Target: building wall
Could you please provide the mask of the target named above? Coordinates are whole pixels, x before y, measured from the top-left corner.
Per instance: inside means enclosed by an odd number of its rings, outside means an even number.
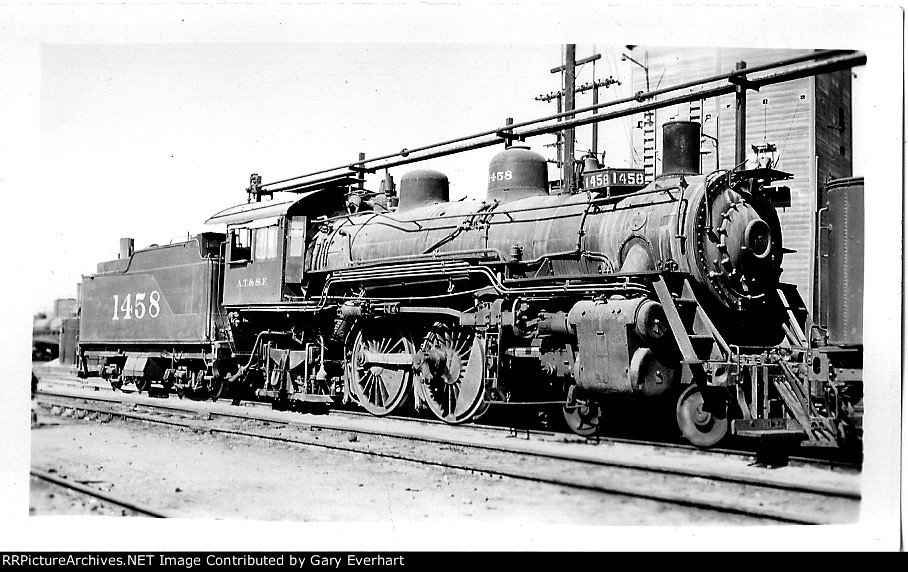
[[[812,248],[815,225],[814,215],[818,199],[817,181],[823,182],[827,173],[839,177],[851,175],[851,130],[850,71],[787,82],[748,92],[746,131],[747,158],[753,160],[752,145],[771,143],[776,144],[778,161],[776,168],[793,174],[794,178],[781,184],[791,187],[791,206],[780,212],[785,247],[796,252],[784,256],[782,280],[796,284],[809,308],[812,303],[810,294],[813,283],[814,267]],[[655,139],[655,174],[661,172],[661,125],[670,120],[694,120],[702,122],[704,136],[701,146],[701,163],[703,172],[735,168],[735,94],[698,103],[657,110],[653,125],[635,131],[633,156],[644,159],[635,166],[642,167],[647,158],[649,139]],[[808,50],[752,49],[687,49],[638,47],[634,52],[647,61],[651,88],[664,87],[732,71],[740,60],[752,67],[804,54]],[[634,74],[634,90],[646,89],[645,76]],[[838,129],[840,106],[843,110],[845,131]]]
[[[853,176],[852,139],[851,84],[851,72],[848,70],[816,77],[816,108],[815,121],[817,169],[817,204],[821,206],[826,204],[825,183],[829,180]],[[813,300],[812,307],[815,315],[825,315],[825,300]],[[811,284],[816,284],[819,279],[820,270],[816,260],[811,269]],[[817,237],[821,244],[824,252],[828,252],[827,244],[828,232],[820,232]],[[822,290],[827,291],[828,286],[824,286]]]

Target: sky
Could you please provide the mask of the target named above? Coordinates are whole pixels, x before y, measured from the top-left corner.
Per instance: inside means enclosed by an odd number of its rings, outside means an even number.
[[[563,62],[562,44],[192,43],[47,43],[40,45],[39,126],[40,185],[56,196],[33,243],[37,253],[54,253],[56,264],[36,268],[33,312],[49,310],[56,298],[74,297],[80,276],[93,273],[98,262],[116,257],[120,237],[134,237],[137,248],[178,239],[208,229],[203,222],[215,212],[244,200],[250,173],[259,173],[266,183],[354,161],[360,151],[371,157],[503,126],[506,116],[522,121],[556,113],[556,103],[537,101],[535,97],[561,89],[562,77],[549,71]],[[622,82],[600,91],[601,102],[632,96],[637,65],[620,57],[629,52],[641,61],[643,48],[579,43],[576,59],[599,53],[602,59],[577,68],[577,85],[608,77]],[[414,168],[434,168],[449,175],[452,199],[483,197],[489,159],[502,148],[498,146],[393,169],[396,178]],[[610,167],[631,167],[630,145],[638,116],[601,124],[599,140]],[[550,160],[556,157],[553,134],[530,139],[527,144]],[[591,147],[591,128],[577,130],[577,155]],[[577,95],[577,108],[592,104],[592,92]],[[856,130],[858,156],[862,130]],[[551,164],[551,179],[560,176]],[[369,180],[377,189],[378,174]]]
[[[549,72],[563,62],[561,44],[228,44],[177,44],[45,44],[40,47],[40,152],[43,164],[53,167],[41,174],[43,188],[71,189],[77,180],[86,192],[63,192],[47,214],[36,244],[39,252],[53,252],[60,263],[38,270],[36,310],[48,308],[56,297],[73,297],[80,275],[93,273],[98,262],[116,257],[119,237],[135,237],[137,248],[181,238],[206,229],[202,223],[214,212],[244,200],[250,173],[259,173],[268,182],[354,161],[360,151],[371,157],[503,126],[507,115],[521,121],[556,113],[555,103],[536,101],[535,96],[559,90],[562,75]],[[412,168],[434,168],[449,175],[452,199],[483,197],[488,162],[501,146],[393,169],[396,179]],[[601,91],[602,101],[630,95],[635,65],[619,60],[624,47],[578,45],[577,59],[601,52],[603,59],[578,69],[578,84],[614,76],[623,83]],[[600,140],[612,166],[628,166],[631,118],[601,128]],[[532,138],[529,145],[548,158],[555,159],[554,136]],[[578,130],[578,150],[590,149],[590,129]],[[578,107],[592,104],[592,93],[578,95]]]
[[[75,297],[75,284],[101,261],[116,258],[120,237],[134,237],[139,248],[201,232],[209,215],[244,201],[250,173],[260,173],[267,182],[353,161],[359,152],[382,154],[497,127],[508,117],[520,121],[554,113],[554,104],[534,101],[535,96],[559,89],[559,76],[548,72],[561,63],[561,43],[577,43],[577,58],[602,52],[595,74],[623,80],[636,69],[619,58],[622,45],[700,46],[707,45],[841,48],[843,39],[869,55],[862,84],[868,199],[866,314],[868,379],[881,379],[870,402],[898,405],[901,284],[899,243],[902,213],[897,190],[902,179],[902,144],[903,14],[898,8],[837,6],[805,0],[799,6],[763,4],[606,4],[599,2],[375,2],[266,3],[5,3],[0,6],[0,189],[7,228],[5,277],[0,283],[2,322],[0,383],[26,372],[32,312],[49,309],[55,297]],[[797,539],[762,530],[747,534],[748,541],[765,535],[783,548],[814,546],[874,549],[891,545],[892,491],[899,481],[897,450],[869,448],[866,462],[883,476],[880,485],[866,489],[864,528],[799,531]],[[661,548],[734,546],[742,537],[733,530],[609,531],[608,535],[581,527],[536,530],[523,524],[510,528],[507,547],[529,549],[649,549],[656,531],[666,535]],[[55,538],[54,549],[92,549],[110,535],[95,534],[96,524],[75,532],[53,520],[23,525],[0,541],[0,547],[42,547],[41,539]],[[482,196],[488,161],[498,149],[491,148],[418,166],[444,171],[451,181],[452,198]],[[26,419],[27,390],[4,383],[0,388],[0,404],[18,403],[23,411],[0,416],[5,462],[24,469],[28,458],[28,428],[15,420]],[[420,531],[401,523],[370,538],[391,540],[411,549],[441,548],[462,529],[447,522],[454,535],[436,534],[419,545]],[[145,523],[131,523],[129,536],[177,549],[199,549],[192,535],[158,534]],[[28,483],[0,471],[0,484],[7,493],[0,514],[21,514]],[[283,525],[257,525],[265,550],[308,535]],[[626,126],[619,123],[601,136],[612,165],[627,157]],[[865,420],[865,430],[882,433],[901,423],[897,406]],[[233,548],[230,522],[210,526],[223,532],[210,545]],[[473,537],[477,547],[494,551],[498,533]],[[531,140],[532,148],[551,158],[551,136]],[[334,530],[319,547],[334,547],[347,530]],[[604,99],[625,95],[628,83],[601,93]],[[591,80],[592,66],[586,66],[577,81]]]

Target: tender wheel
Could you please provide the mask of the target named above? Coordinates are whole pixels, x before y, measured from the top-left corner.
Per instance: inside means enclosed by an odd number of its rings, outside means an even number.
[[[204,373],[201,369],[191,374],[191,382],[188,387],[184,387],[183,396],[193,401],[200,401],[205,399],[207,389],[204,377]]]
[[[423,396],[430,410],[440,419],[448,423],[463,423],[472,419],[483,407],[483,351],[480,343],[470,330],[440,324],[436,324],[424,340],[422,347],[424,358],[419,367],[419,379]]]
[[[602,415],[602,410],[600,405],[593,401],[581,399],[576,395],[578,386],[572,385],[568,391],[568,404],[563,407],[563,413],[565,421],[572,432],[585,437],[592,436],[598,432]]]
[[[358,334],[353,345],[352,354],[347,367],[348,382],[358,401],[365,409],[374,415],[381,416],[388,415],[402,406],[411,394],[413,376],[412,359],[414,344],[406,337],[397,331],[386,336],[370,329],[362,329]],[[382,363],[370,362],[370,353],[375,360],[386,359],[392,355],[398,355],[405,359],[395,360],[399,363]]]
[[[711,447],[723,440],[728,434],[730,421],[727,401],[725,393],[719,389],[713,389],[709,396],[708,406],[696,385],[691,385],[680,396],[677,404],[676,413],[678,425],[685,438],[693,444],[700,447]]]

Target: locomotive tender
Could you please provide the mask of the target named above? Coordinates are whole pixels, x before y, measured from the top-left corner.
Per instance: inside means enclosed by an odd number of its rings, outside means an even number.
[[[376,416],[407,408],[426,409],[446,423],[464,423],[478,418],[494,405],[557,406],[573,432],[592,436],[611,409],[630,399],[649,406],[655,417],[669,404],[683,437],[701,447],[713,446],[729,435],[788,436],[824,447],[860,441],[862,407],[861,272],[863,180],[830,182],[826,226],[819,216],[817,228],[830,234],[816,254],[829,302],[817,320],[809,315],[794,285],[779,282],[785,250],[775,202],[784,202],[784,188],[774,184],[791,176],[767,166],[699,173],[700,125],[679,120],[664,126],[663,173],[647,186],[605,175],[593,157],[585,160],[585,184],[550,185],[545,158],[501,135],[507,147],[490,161],[487,193],[482,200],[450,201],[447,176],[425,168],[403,174],[398,192],[388,170],[378,193],[364,189],[361,167],[272,190],[252,174],[248,202],[221,211],[207,220],[225,232],[203,233],[183,243],[125,252],[83,279],[80,342],[80,375],[100,374],[116,385],[133,381],[141,391],[158,384],[183,394],[258,398],[320,410],[338,402],[357,404]],[[848,55],[837,62],[816,64],[809,72],[863,63],[863,56]],[[764,81],[784,81],[781,73]]]

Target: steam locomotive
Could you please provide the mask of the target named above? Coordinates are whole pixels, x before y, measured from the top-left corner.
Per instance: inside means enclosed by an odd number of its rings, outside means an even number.
[[[652,405],[669,403],[681,434],[693,444],[709,448],[729,436],[792,436],[814,445],[836,446],[860,440],[861,372],[860,308],[814,324],[794,286],[780,282],[784,248],[774,203],[788,174],[766,167],[699,174],[700,124],[680,121],[664,125],[663,174],[645,186],[638,177],[618,177],[591,160],[577,192],[560,192],[549,184],[545,158],[526,147],[509,146],[491,160],[485,199],[450,202],[448,177],[426,168],[405,173],[397,186],[388,172],[378,192],[367,191],[355,176],[326,177],[287,193],[265,192],[257,175],[251,177],[249,202],[216,213],[206,223],[226,226],[226,232],[201,233],[188,241],[136,251],[127,243],[119,259],[100,264],[96,274],[83,277],[79,351],[81,375],[99,374],[114,384],[135,383],[140,392],[159,385],[183,395],[248,396],[315,409],[351,402],[378,416],[412,407],[455,425],[477,419],[493,406],[521,405],[558,407],[568,427],[582,436],[596,433],[608,407],[628,401]],[[831,216],[861,220],[862,181],[850,181],[826,209]],[[828,238],[827,268],[844,262],[836,252],[860,257],[860,236],[852,229]],[[861,300],[860,271],[846,292],[830,293],[840,300]]]

